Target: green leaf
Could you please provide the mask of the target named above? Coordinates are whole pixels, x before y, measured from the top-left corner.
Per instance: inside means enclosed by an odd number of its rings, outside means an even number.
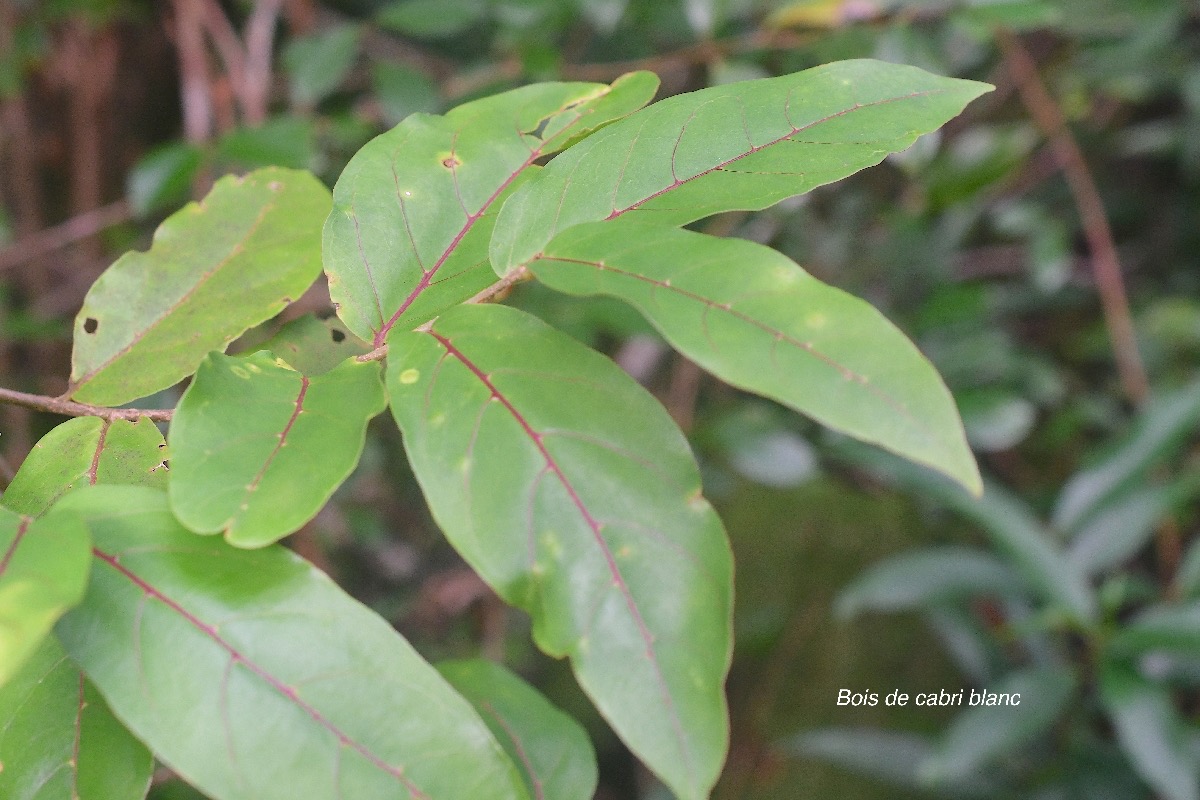
[[[479,717],[386,622],[342,592],[322,573],[286,549],[239,550],[220,540],[198,538],[180,526],[169,511],[165,493],[139,487],[92,487],[69,494],[58,505],[84,515],[95,538],[96,565],[85,601],[60,621],[56,631],[67,650],[99,688],[116,714],[171,768],[214,800],[334,800],[338,798],[527,798],[521,778]]]
[[[1200,473],[1193,472],[1175,479],[1167,486],[1141,487],[1121,494],[1118,498],[1106,504],[1083,522],[1071,541],[1068,556],[1088,574],[1096,574],[1116,567],[1133,557],[1152,536],[1156,525],[1175,510],[1182,507],[1200,492]]]
[[[132,210],[136,216],[145,216],[153,212],[176,207],[186,200],[193,179],[203,160],[202,152],[195,146],[185,143],[175,142],[156,149],[142,158],[131,170],[126,180],[126,194]]]
[[[578,295],[605,294],[619,297],[635,305],[675,347],[692,360],[733,385],[773,398],[832,428],[937,469],[977,494],[982,485],[952,398],[933,367],[900,331],[867,303],[812,278],[787,257],[767,247],[746,240],[721,239],[694,232],[624,219],[575,226],[552,240],[528,266],[536,277],[553,288]]]
[[[578,223],[610,219],[630,213],[663,225],[678,225],[730,209],[760,209],[878,163],[889,153],[906,149],[920,135],[937,129],[990,87],[985,84],[935,76],[913,67],[860,60],[834,63],[786,76],[719,86],[668,98],[610,127],[562,155],[507,202],[499,218],[490,251],[493,266],[500,275],[530,261],[558,233]]]
[[[371,74],[373,94],[380,105],[384,118],[391,125],[396,125],[413,113],[430,113],[437,110],[441,102],[437,85],[421,71],[405,64],[384,62],[373,64]]]
[[[87,530],[78,518],[65,514],[52,514],[37,520],[0,508],[0,686],[10,679],[35,651],[61,615],[81,600],[88,580],[91,542]]]
[[[392,326],[415,327],[478,292],[496,279],[487,265],[487,245],[501,200],[530,175],[536,160],[567,145],[572,139],[627,114],[649,102],[658,84],[651,73],[634,73],[618,79],[612,86],[588,83],[548,83],[529,86],[462,105],[441,116],[416,114],[363,147],[348,164],[334,188],[334,206],[324,230],[324,260],[332,298],[350,331],[377,346],[382,344]]]
[[[203,361],[177,408],[169,435],[173,466],[169,484],[171,508],[181,522],[196,533],[223,533],[228,542],[239,547],[262,547],[290,534],[314,516],[355,467],[362,452],[367,422],[386,407],[378,363],[349,360],[327,373],[311,378],[295,371],[267,351],[244,357],[229,357],[215,352]]]
[[[1102,674],[1100,684],[1102,700],[1115,729],[1118,742],[1146,783],[1165,800],[1198,800],[1200,796],[1200,764],[1189,747],[1187,727],[1175,709],[1169,692],[1121,669],[1110,666]]]
[[[283,50],[282,59],[286,74],[290,81],[290,93],[293,102],[301,106],[312,106],[336,90],[353,66],[358,53],[359,29],[356,25],[343,24],[324,28],[317,33],[291,40]]]
[[[933,783],[964,780],[977,773],[986,765],[1011,754],[1047,731],[1058,719],[1075,689],[1076,682],[1072,673],[1062,667],[1034,667],[1010,674],[997,684],[986,689],[987,694],[1017,696],[1016,705],[970,705],[957,716],[944,733],[935,751],[920,767],[922,774]],[[973,689],[963,704],[971,702]]]
[[[380,26],[420,38],[447,38],[459,33],[482,20],[487,12],[487,5],[476,0],[401,0],[385,5],[376,17]]]
[[[143,417],[135,423],[123,420],[106,420],[96,417],[79,417],[60,424],[40,439],[23,463],[3,497],[4,506],[24,515],[39,516],[52,506],[62,495],[77,487],[96,483],[149,485],[165,489],[167,484],[166,445],[162,435],[152,421]]]
[[[787,743],[787,749],[795,754],[831,762],[858,773],[911,790],[933,791],[936,795],[957,799],[991,796],[988,783],[976,775],[964,781],[947,785],[933,785],[927,776],[920,774],[919,768],[934,752],[934,743],[920,734],[860,728],[829,728],[807,731],[794,737]]]
[[[840,592],[835,603],[835,613],[842,618],[849,618],[868,610],[893,612],[941,604],[948,600],[984,595],[1006,596],[1022,592],[1024,588],[1020,579],[1000,560],[989,554],[972,548],[957,546],[946,546],[921,550],[891,558],[872,567]]]
[[[117,721],[96,689],[86,681],[54,637],[48,637],[14,678],[0,689],[0,796],[8,800],[142,800],[149,789],[154,763],[150,752]]]
[[[281,358],[290,366],[307,376],[311,377],[328,372],[349,358],[367,353],[371,348],[366,343],[347,331],[345,326],[336,318],[320,319],[314,315],[308,314],[290,321],[269,339],[255,346],[254,351],[269,351]]]
[[[448,682],[473,705],[522,774],[531,800],[591,800],[597,784],[597,766],[593,749],[585,731],[576,721],[552,705],[538,692],[503,667],[482,659],[440,662],[436,668]]]
[[[706,797],[724,760],[728,726],[722,687],[731,649],[731,555],[719,520],[700,493],[699,476],[685,440],[662,407],[612,362],[534,318],[508,307],[464,305],[443,314],[427,332],[395,332],[389,339],[388,389],[411,463],[436,520],[459,552],[502,597],[532,614],[537,645],[553,656],[570,655],[577,679],[616,732],[682,799]]]
[[[1078,565],[1069,559],[1049,533],[1022,502],[995,483],[986,483],[982,497],[973,498],[948,480],[882,452],[847,441],[837,448],[841,457],[866,466],[905,490],[930,498],[977,524],[993,544],[1040,597],[1057,605],[1080,623],[1090,624],[1097,618],[1097,604],[1095,595]]]
[[[1193,657],[1200,656],[1200,600],[1178,605],[1152,606],[1121,627],[1109,642],[1109,651],[1124,656],[1156,650],[1166,650]]]
[[[1182,446],[1200,423],[1200,383],[1195,383],[1183,389],[1154,399],[1140,415],[1132,432],[1108,457],[1090,468],[1075,474],[1062,490],[1053,517],[1054,525],[1065,530],[1075,530],[1091,515],[1121,492],[1138,482],[1154,464],[1168,457]]]
[[[150,251],[125,253],[93,284],[76,319],[70,397],[83,402],[114,406],[151,394],[191,374],[206,353],[224,347],[248,328],[269,318],[306,290],[319,273],[319,227],[329,207],[329,192],[310,174],[272,168],[241,177],[222,177],[202,203],[189,205],[166,220],[159,228]]]

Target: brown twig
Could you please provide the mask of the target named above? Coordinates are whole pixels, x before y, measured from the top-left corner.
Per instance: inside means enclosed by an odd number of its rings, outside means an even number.
[[[58,225],[44,229],[30,236],[25,237],[0,251],[0,271],[4,271],[63,248],[94,235],[109,227],[131,219],[131,209],[126,201],[122,200],[78,215]]]
[[[185,137],[189,143],[202,144],[208,140],[213,130],[214,118],[210,67],[204,41],[205,14],[202,0],[174,0],[174,39],[179,55],[181,90],[181,100]]]
[[[272,69],[273,37],[277,20],[282,10],[283,0],[258,0],[247,22],[244,37],[245,42],[246,66],[241,87],[242,110],[246,122],[254,127],[261,124],[267,119]]]
[[[27,393],[0,387],[0,402],[6,403],[34,410],[74,417],[83,416],[94,416],[109,420],[118,419],[135,421],[143,417],[156,421],[170,421],[173,415],[173,409],[148,409],[110,408],[75,402],[61,397],[53,397]]]
[[[1134,406],[1142,406],[1149,396],[1149,384],[1139,351],[1116,248],[1101,197],[1081,151],[1069,129],[1064,114],[1039,77],[1035,62],[1020,40],[1008,30],[998,28],[996,35],[1005,63],[1014,79],[1021,99],[1036,124],[1050,142],[1077,207],[1091,256],[1091,261],[1119,377],[1126,397]]]

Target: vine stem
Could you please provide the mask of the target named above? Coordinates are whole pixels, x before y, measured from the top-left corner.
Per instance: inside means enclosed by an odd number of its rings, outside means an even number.
[[[173,415],[173,409],[111,408],[76,402],[64,398],[26,393],[6,388],[0,386],[0,402],[6,403],[40,411],[68,416],[94,416],[110,420],[121,419],[134,422],[143,417],[156,421],[170,421]]]
[[[1049,141],[1077,208],[1091,255],[1090,259],[1119,376],[1125,395],[1134,406],[1142,406],[1149,397],[1149,383],[1139,351],[1117,251],[1101,197],[1077,142],[1070,132],[1064,113],[1040,79],[1034,60],[1017,36],[1003,28],[996,30],[996,37],[1006,65],[1016,84],[1019,95],[1034,121]]]

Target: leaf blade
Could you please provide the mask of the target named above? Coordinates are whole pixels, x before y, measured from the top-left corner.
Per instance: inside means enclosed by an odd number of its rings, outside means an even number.
[[[448,682],[474,706],[523,775],[531,800],[591,800],[598,779],[595,755],[586,733],[576,721],[548,702],[539,692],[499,665],[480,658],[437,663],[437,669]]]
[[[631,212],[646,214],[661,224],[678,225],[728,209],[756,210],[849,175],[909,146],[920,134],[934,130],[991,87],[984,84],[937,77],[915,68],[863,60],[834,63],[786,76],[719,86],[668,98],[613,125],[558,158],[504,205],[490,251],[493,267],[501,275],[531,260],[556,234],[578,223],[611,219]]]
[[[174,461],[168,488],[172,510],[185,526],[201,534],[222,533],[230,543],[240,547],[264,547],[291,533],[313,517],[356,466],[364,445],[367,422],[386,407],[379,365],[348,360],[325,374],[309,377],[288,367],[266,351],[246,357],[230,357],[213,352],[201,364],[194,380],[179,403],[169,434]]]
[[[269,167],[239,178],[228,176],[219,180],[201,204],[190,204],[160,225],[150,251],[125,253],[93,284],[75,321],[70,396],[80,402],[110,405],[125,403],[170,386],[190,374],[208,351],[222,349],[245,330],[273,316],[311,284],[320,271],[319,228],[329,209],[329,192],[310,173]]]
[[[731,558],[719,520],[699,494],[699,477],[684,440],[663,409],[613,363],[533,318],[502,306],[461,306],[442,315],[427,332],[397,332],[390,337],[388,387],[409,458],[436,520],[456,548],[502,597],[532,614],[538,646],[554,656],[570,655],[578,681],[625,742],[683,798],[703,797],[712,786],[724,757],[728,725],[722,686],[730,655]]]
[[[88,579],[90,563],[90,536],[81,521],[71,515],[55,514],[36,520],[0,508],[0,686],[7,682],[36,651],[61,616],[82,599]]]
[[[648,103],[658,83],[650,73],[631,73],[611,84],[551,83],[528,86],[462,105],[441,116],[416,113],[363,147],[348,164],[334,189],[334,207],[324,227],[324,263],[339,316],[355,335],[379,347],[393,326],[413,327],[475,294],[495,280],[487,265],[487,245],[500,201],[530,175],[536,160],[568,144],[570,140]]]
[[[215,800],[281,800],[298,797],[387,796],[419,798],[483,796],[526,800],[520,778],[480,719],[387,623],[347,596],[307,562],[279,547],[240,551],[219,540],[197,538],[174,521],[164,493],[139,487],[95,487],[70,494],[59,503],[85,516],[96,540],[96,570],[85,601],[59,623],[57,632],[70,655],[82,666],[117,714],[167,764]]]
[[[97,692],[85,679],[55,638],[49,636],[13,680],[0,688],[0,746],[4,768],[0,772],[0,795],[9,800],[50,800],[54,798],[85,800],[142,800],[149,789],[154,763],[149,751],[120,725]]]
[[[744,240],[722,239],[684,230],[622,220],[574,226],[550,242],[528,267],[536,277],[553,288],[577,295],[606,294],[632,303],[681,353],[727,382],[781,402],[831,428],[875,444],[943,472],[977,495],[982,485],[952,397],[933,368],[905,336],[870,305],[813,278],[776,250]]]

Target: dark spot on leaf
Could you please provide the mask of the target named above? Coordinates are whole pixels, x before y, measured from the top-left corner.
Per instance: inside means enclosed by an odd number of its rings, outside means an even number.
[[[164,442],[157,446],[159,450],[167,448],[167,444]]]
[[[338,329],[331,329],[331,337],[333,342],[338,343],[344,341],[346,337],[345,333]]]
[[[92,334],[96,332],[99,324],[97,319],[89,317],[85,319],[83,326],[85,333]]]
[[[442,160],[442,165],[449,169],[453,169],[461,165],[462,162],[455,156],[452,155]]]

